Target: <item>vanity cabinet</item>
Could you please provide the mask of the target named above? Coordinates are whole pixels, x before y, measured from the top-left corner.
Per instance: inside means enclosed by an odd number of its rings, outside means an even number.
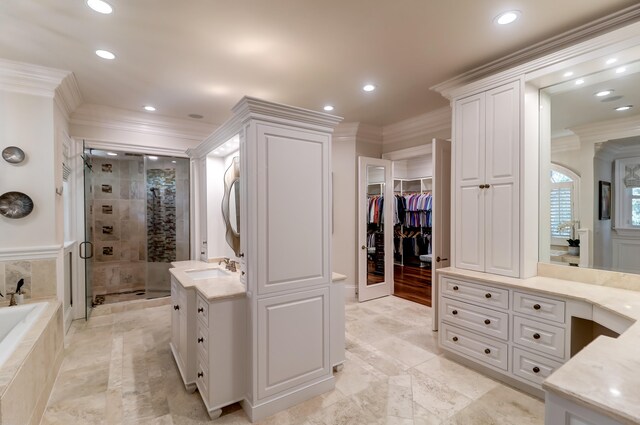
[[[587,407],[583,406],[561,397],[548,391],[545,398],[545,424],[562,425],[623,425],[623,423],[603,415]]]
[[[193,314],[196,324],[196,332],[190,343],[197,354],[196,359],[196,385],[212,420],[220,416],[222,407],[242,400],[246,389],[246,378],[245,374],[246,366],[246,299],[243,295],[230,298],[215,299],[210,301],[198,294],[196,303],[197,307]]]
[[[195,323],[196,297],[194,288],[184,288],[172,275],[171,280],[171,315],[172,329],[170,347],[177,365],[185,387],[190,393],[196,390],[195,354],[194,346],[191,342],[195,339],[196,328]]]
[[[540,395],[542,381],[569,359],[570,349],[570,329],[566,325],[566,304],[564,300],[477,281],[470,279],[461,279],[442,275],[440,279],[440,326],[439,339],[443,349],[536,389]]]
[[[452,146],[454,151],[454,204],[455,266],[459,268],[517,277],[519,273],[520,207],[519,184],[521,97],[520,81],[515,81],[490,90],[454,101],[454,129]]]

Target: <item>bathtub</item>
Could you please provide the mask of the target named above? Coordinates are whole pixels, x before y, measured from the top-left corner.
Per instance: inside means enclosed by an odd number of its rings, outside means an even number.
[[[15,350],[20,341],[40,315],[47,305],[45,301],[39,303],[35,303],[9,307],[4,307],[0,308],[0,368],[3,364]]]

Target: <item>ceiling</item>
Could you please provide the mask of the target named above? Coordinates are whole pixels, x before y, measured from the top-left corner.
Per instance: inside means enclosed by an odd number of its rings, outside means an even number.
[[[244,95],[319,110],[326,104],[335,105],[334,113],[348,121],[387,125],[445,106],[449,102],[428,88],[470,69],[598,18],[635,4],[638,0],[482,0],[340,0],[313,1],[309,0],[110,0],[115,13],[103,16],[88,8],[83,0],[1,0],[0,8],[0,58],[74,71],[85,102],[138,111],[149,103],[157,108],[155,114],[183,118],[190,114],[200,114],[207,123],[220,124],[230,116],[230,108]],[[521,19],[510,25],[499,27],[491,21],[501,12],[514,9],[522,11]],[[93,52],[98,49],[111,50],[118,57],[113,61],[100,60]],[[374,83],[378,89],[370,94],[360,90],[364,83]]]

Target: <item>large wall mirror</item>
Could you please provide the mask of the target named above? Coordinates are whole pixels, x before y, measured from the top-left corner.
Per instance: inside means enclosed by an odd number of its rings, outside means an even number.
[[[240,179],[240,172],[239,157],[235,156],[232,160],[224,175],[224,194],[222,202],[222,213],[226,228],[226,241],[230,245],[237,257],[240,253],[240,187],[239,183]]]
[[[558,264],[634,273],[640,273],[640,59],[640,52],[637,48],[600,58],[560,71],[565,80],[540,90],[540,236],[540,261]]]

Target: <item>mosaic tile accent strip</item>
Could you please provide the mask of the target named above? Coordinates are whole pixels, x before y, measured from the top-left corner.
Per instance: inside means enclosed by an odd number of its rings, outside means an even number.
[[[176,176],[175,169],[147,169],[147,257],[149,262],[171,262],[176,260]]]

